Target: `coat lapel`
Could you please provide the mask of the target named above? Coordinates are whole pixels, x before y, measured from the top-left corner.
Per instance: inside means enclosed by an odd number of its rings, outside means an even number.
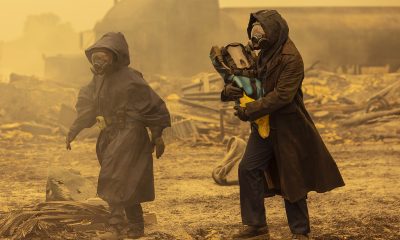
[[[268,62],[267,65],[267,70],[266,77],[268,78],[275,69],[278,66],[281,61],[281,55],[275,58],[273,58],[273,60]]]

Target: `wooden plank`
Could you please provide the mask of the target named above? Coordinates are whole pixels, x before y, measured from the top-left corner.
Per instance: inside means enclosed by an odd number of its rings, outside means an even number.
[[[206,93],[210,92],[210,80],[208,78],[204,78],[203,80],[202,78],[203,88],[203,92]]]
[[[183,92],[184,91],[190,89],[196,88],[200,88],[203,84],[203,82],[196,82],[198,83],[194,83],[186,85],[181,88]],[[223,80],[219,77],[220,78],[215,78],[209,79],[209,83],[213,83],[216,82],[221,81]]]
[[[386,111],[372,112],[357,116],[355,116],[349,119],[342,121],[342,125],[347,126],[351,126],[360,125],[368,121],[379,118],[387,116],[396,115],[400,115],[400,108],[396,109],[388,110]]]
[[[180,101],[181,103],[189,106],[198,108],[210,111],[215,112],[219,114],[220,110],[215,108],[210,107],[198,102],[186,100],[184,99],[179,99],[179,103]]]
[[[184,96],[183,98],[184,100],[195,101],[216,101],[220,102],[221,100],[220,96]]]
[[[219,91],[211,91],[206,93],[200,92],[188,93],[184,93],[184,97],[191,96],[220,96],[221,94],[221,92]]]
[[[186,119],[190,119],[195,121],[214,124],[219,124],[219,120],[216,119],[213,115],[209,117],[205,117],[197,116],[190,114],[173,111],[172,113],[171,111],[171,116],[179,116]]]

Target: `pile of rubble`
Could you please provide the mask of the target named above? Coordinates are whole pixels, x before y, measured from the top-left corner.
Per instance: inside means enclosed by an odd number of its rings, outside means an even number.
[[[68,201],[60,201],[56,202],[47,202],[38,204],[34,206],[28,206],[20,210],[15,210],[8,213],[1,217],[0,222],[0,236],[5,237],[12,237],[12,239],[90,239],[90,236],[96,236],[96,232],[89,230],[103,229],[104,231],[107,221],[108,211],[103,207],[80,202]]]
[[[225,103],[220,101],[220,96],[221,90],[224,84],[222,79],[218,74],[210,73],[203,73],[192,78],[192,83],[183,86],[178,93],[167,96],[167,103],[172,116],[172,128],[166,131],[167,138],[187,140],[204,144],[212,144],[221,143],[230,136],[239,136],[246,135],[248,128],[239,127],[243,124],[234,116],[233,103]]]
[[[8,83],[0,83],[0,135],[2,140],[21,138],[29,140],[35,137],[53,136],[64,133],[62,124],[59,123],[59,116],[62,104],[67,104],[71,105],[74,103],[78,90],[55,82],[41,80],[32,76],[24,76],[15,74],[11,74],[10,79]]]
[[[15,74],[11,74],[9,82],[5,83],[0,83],[0,135],[2,140],[23,139],[28,140],[33,138],[37,139],[65,135],[76,116],[76,112],[74,107],[79,89],[77,86],[66,83],[65,84],[55,81],[46,80],[40,79],[34,76],[28,76]],[[99,132],[98,128],[94,126],[90,129],[84,129],[78,138],[80,139],[97,137]]]
[[[307,75],[303,83],[304,100],[307,108],[315,121],[317,127],[326,141],[331,144],[378,140],[399,141],[400,125],[400,77],[400,73],[372,75],[340,75],[335,73],[318,70],[307,71]],[[249,130],[233,114],[233,104],[220,102],[220,92],[223,86],[223,80],[216,74],[203,73],[193,78],[191,84],[182,87],[180,92],[168,96],[168,104],[173,116],[173,128],[167,131],[168,135],[173,136],[178,139],[195,141],[205,143],[219,143],[231,136],[239,136],[244,137]],[[364,128],[370,129],[364,132]]]
[[[391,141],[399,141],[399,133],[400,83],[400,73],[395,73],[360,75],[347,75],[311,69],[307,72],[303,84],[304,99],[306,106],[316,123],[317,127],[327,142],[336,143],[384,140]],[[224,83],[220,76],[215,73],[201,73],[189,80],[185,78],[174,79],[163,76],[155,75],[148,77],[151,86],[165,98],[171,113],[173,126],[165,131],[167,142],[177,141],[206,144],[219,144],[233,136],[238,136],[244,138],[248,135],[248,124],[241,122],[234,116],[233,103],[224,103],[220,101],[220,92]],[[41,80],[34,77],[11,74],[9,83],[0,83],[0,135],[3,140],[19,138],[28,140],[34,137],[65,135],[76,115],[73,107],[79,89],[55,82]],[[82,132],[78,138],[95,138],[98,134],[98,129],[94,127]]]
[[[332,73],[320,71],[310,71],[304,81],[303,88],[305,96],[305,103],[309,111],[317,123],[316,125],[325,140],[331,143],[343,143],[373,141],[381,140],[384,141],[400,141],[400,116],[399,112],[400,108],[400,74],[396,73],[388,74],[362,75],[340,75]]]
[[[96,187],[93,181],[83,176],[77,170],[57,167],[49,169],[46,188],[46,201],[35,205],[30,205],[1,214],[0,215],[0,238],[21,239],[97,239],[96,236],[107,230],[109,215],[108,204],[96,196]],[[155,213],[148,212],[144,212],[144,219],[146,226],[153,226],[157,225],[157,218]],[[155,234],[163,234],[161,233],[152,233]]]

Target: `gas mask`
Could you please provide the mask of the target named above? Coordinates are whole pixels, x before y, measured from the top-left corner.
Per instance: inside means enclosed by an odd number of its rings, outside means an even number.
[[[93,53],[91,57],[92,68],[92,72],[95,74],[99,75],[103,75],[110,69],[113,62],[113,54],[105,51],[97,51]]]
[[[253,50],[267,49],[269,46],[270,45],[267,38],[266,39],[266,34],[260,23],[256,22],[255,24],[254,22],[251,32],[251,40],[249,44]]]

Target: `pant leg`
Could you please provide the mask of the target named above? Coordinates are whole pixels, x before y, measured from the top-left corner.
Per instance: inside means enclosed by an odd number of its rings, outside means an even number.
[[[127,218],[130,223],[143,223],[144,221],[143,215],[143,211],[142,207],[140,203],[125,207],[125,211]]]
[[[306,234],[310,233],[310,226],[308,210],[306,198],[303,199],[296,202],[292,203],[285,199],[285,206],[288,222],[290,229],[293,234]]]
[[[124,206],[122,205],[113,205],[109,204],[110,213],[110,217],[108,222],[109,222],[110,225],[119,225],[124,223],[125,215],[124,210]]]
[[[257,131],[252,131],[242,160],[239,165],[239,174],[240,196],[242,224],[252,226],[266,226],[266,221],[264,202],[266,183],[264,171],[273,157],[273,151],[272,144],[269,139],[262,139],[259,135]]]

